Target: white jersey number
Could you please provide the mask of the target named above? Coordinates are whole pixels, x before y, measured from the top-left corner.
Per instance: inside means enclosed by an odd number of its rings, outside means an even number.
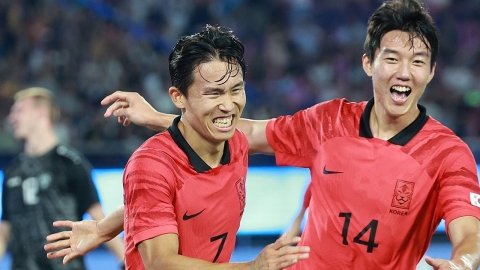
[[[39,179],[36,177],[29,177],[24,180],[22,184],[23,198],[25,204],[28,205],[34,205],[39,203],[39,196],[38,196],[40,184],[39,186]]]

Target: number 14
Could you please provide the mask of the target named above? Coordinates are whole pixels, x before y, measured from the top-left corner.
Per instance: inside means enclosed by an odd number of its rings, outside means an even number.
[[[375,243],[375,237],[377,229],[378,224],[378,220],[372,220],[368,225],[364,227],[362,231],[360,231],[354,238],[352,242],[368,246],[367,247],[367,251],[368,253],[372,253],[374,248],[378,247],[378,243]],[[345,213],[341,212],[338,217],[343,217],[346,219],[345,220],[342,231],[342,235],[343,239],[342,244],[347,245],[348,245],[348,243],[347,239],[350,222],[352,215],[351,213]],[[370,235],[368,241],[361,240],[361,237],[369,231],[370,229]]]

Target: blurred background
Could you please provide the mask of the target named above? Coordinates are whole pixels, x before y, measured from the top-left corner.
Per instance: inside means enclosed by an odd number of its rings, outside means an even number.
[[[62,117],[57,129],[62,140],[84,153],[96,169],[122,169],[133,150],[155,132],[142,127],[123,127],[114,119],[104,119],[105,108],[100,105],[100,99],[117,90],[138,91],[159,111],[178,114],[167,93],[170,82],[168,71],[168,54],[179,36],[196,33],[207,24],[229,26],[245,45],[247,106],[242,116],[255,119],[264,119],[292,113],[322,101],[343,96],[352,101],[368,100],[372,95],[371,83],[360,65],[368,17],[383,2],[378,0],[79,0],[0,0],[0,169],[23,149],[21,143],[14,139],[7,118],[15,91],[30,86],[42,86],[54,91],[62,110]],[[426,0],[427,6],[440,31],[440,48],[435,75],[420,102],[427,107],[427,113],[449,127],[467,143],[480,164],[480,0]],[[271,156],[255,155],[250,157],[250,166],[269,167],[276,166]],[[292,216],[298,208],[304,185],[302,180],[297,186]],[[246,244],[253,244],[249,237]]]
[[[62,108],[62,120],[58,128],[62,138],[89,157],[96,167],[123,166],[126,159],[140,143],[154,133],[143,127],[124,128],[113,119],[104,119],[100,99],[116,90],[138,91],[157,109],[165,112],[178,113],[167,94],[170,83],[168,72],[168,55],[174,43],[180,36],[195,33],[208,23],[229,26],[245,44],[247,69],[247,106],[242,116],[257,119],[263,119],[291,113],[325,100],[343,96],[353,101],[368,100],[372,95],[371,83],[360,65],[368,18],[381,1],[369,0],[161,0],[1,0],[0,5],[0,146],[1,163],[7,161],[22,148],[13,138],[6,117],[10,109],[13,93],[22,87],[34,85],[45,87],[55,92]],[[427,0],[428,8],[435,20],[440,31],[440,50],[435,76],[421,100],[428,113],[452,129],[468,143],[478,159],[480,152],[480,0]]]

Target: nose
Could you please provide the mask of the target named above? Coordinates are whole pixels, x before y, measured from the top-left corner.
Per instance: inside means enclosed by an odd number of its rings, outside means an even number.
[[[222,99],[219,105],[219,109],[223,111],[228,112],[232,111],[234,108],[234,104],[232,96],[229,94],[225,94]]]
[[[400,80],[404,80],[405,81],[410,79],[411,77],[411,68],[410,63],[407,62],[407,61],[403,61],[399,63],[399,68],[397,72],[397,76]]]

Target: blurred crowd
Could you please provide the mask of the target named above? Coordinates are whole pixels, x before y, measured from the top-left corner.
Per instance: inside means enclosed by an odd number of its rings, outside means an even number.
[[[145,128],[133,127],[124,128],[113,119],[104,119],[105,108],[100,105],[100,99],[116,90],[139,91],[158,111],[178,113],[171,103],[167,93],[170,82],[168,71],[168,55],[178,37],[199,31],[205,24],[224,25],[232,28],[245,45],[247,69],[247,104],[243,117],[263,119],[291,113],[328,99],[345,97],[353,101],[368,100],[372,95],[371,82],[362,69],[361,62],[367,20],[373,11],[383,1],[377,0],[88,0],[1,0],[0,5],[0,155],[20,151],[19,143],[14,140],[7,119],[14,92],[26,86],[42,86],[54,91],[61,106],[63,116],[57,130],[63,140],[87,154],[106,155],[130,155],[134,149],[154,132]],[[474,151],[479,150],[478,141],[480,134],[480,0],[426,0],[428,9],[434,18],[440,31],[440,48],[435,77],[428,87],[421,101],[428,113],[449,127],[468,142]]]

